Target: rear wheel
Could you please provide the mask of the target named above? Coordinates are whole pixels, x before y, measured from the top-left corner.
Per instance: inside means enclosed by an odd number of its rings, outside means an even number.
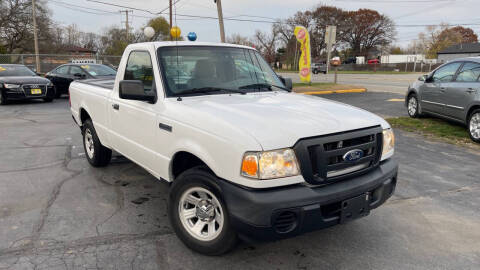
[[[92,123],[93,122],[89,119],[84,122],[82,129],[84,146],[87,159],[90,164],[95,167],[102,167],[108,165],[111,159],[112,151],[108,148],[102,145],[97,135]]]
[[[469,134],[472,140],[477,143],[480,143],[480,109],[476,109],[471,113],[469,118],[468,123]]]
[[[227,252],[233,248],[237,241],[237,236],[230,223],[228,210],[215,183],[216,177],[206,169],[198,167],[186,171],[179,176],[174,182],[170,192],[169,209],[169,219],[177,235],[187,247],[195,251],[207,255],[219,255]]]

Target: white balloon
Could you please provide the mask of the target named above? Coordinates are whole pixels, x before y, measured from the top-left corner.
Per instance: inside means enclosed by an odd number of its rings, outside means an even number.
[[[144,34],[147,38],[151,38],[155,35],[155,31],[152,27],[148,26],[149,27],[145,27],[144,30]]]

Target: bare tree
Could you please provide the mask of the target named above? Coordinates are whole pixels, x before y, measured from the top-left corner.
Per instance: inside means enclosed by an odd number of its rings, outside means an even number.
[[[255,43],[257,44],[256,48],[261,52],[265,59],[268,63],[274,63],[276,59],[276,51],[277,47],[276,45],[278,37],[278,32],[276,31],[274,27],[272,27],[272,32],[270,33],[265,33],[257,30],[255,34]]]
[[[242,45],[253,47],[256,45],[247,37],[243,36],[242,36],[239,34],[232,34],[231,36],[227,37],[226,42],[227,40],[227,43]]]

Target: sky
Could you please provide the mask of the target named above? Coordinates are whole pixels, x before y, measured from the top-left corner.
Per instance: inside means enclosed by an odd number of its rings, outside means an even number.
[[[321,1],[301,0],[222,0],[224,17],[229,18],[264,21],[271,21],[276,18],[283,19],[290,17],[298,11],[304,11],[322,4],[334,6],[347,10],[356,10],[362,8],[373,9],[392,18],[397,26],[397,39],[394,43],[401,46],[406,46],[424,30],[425,26],[413,27],[408,25],[418,25],[448,23],[452,25],[461,24],[475,24],[473,25],[464,25],[471,28],[480,36],[480,19],[478,12],[480,5],[480,0],[327,0]],[[46,0],[52,12],[53,19],[63,25],[76,24],[80,30],[90,32],[101,33],[107,28],[113,25],[124,28],[125,14],[118,12],[124,8],[95,3],[84,0]],[[179,14],[174,21],[174,25],[179,26],[184,36],[189,32],[196,32],[199,41],[219,42],[220,38],[218,21],[214,19],[190,18],[179,15],[195,15],[217,17],[216,5],[213,0],[172,0],[176,2],[174,10]],[[269,31],[272,24],[267,22],[254,22],[225,20],[225,27],[226,37],[236,33],[245,36],[253,36],[256,30]],[[154,13],[166,9],[164,17],[168,20],[168,0],[98,0],[105,2],[141,9],[148,10]],[[149,18],[154,15],[134,9],[129,19],[131,26],[137,29],[145,25]]]

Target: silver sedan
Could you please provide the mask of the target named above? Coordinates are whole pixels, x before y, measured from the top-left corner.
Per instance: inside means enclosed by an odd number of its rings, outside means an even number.
[[[423,114],[427,114],[459,122],[467,126],[471,139],[480,144],[480,57],[471,57],[453,60],[439,67],[427,75],[422,76],[409,87],[405,100],[405,104],[410,117],[418,117]]]

